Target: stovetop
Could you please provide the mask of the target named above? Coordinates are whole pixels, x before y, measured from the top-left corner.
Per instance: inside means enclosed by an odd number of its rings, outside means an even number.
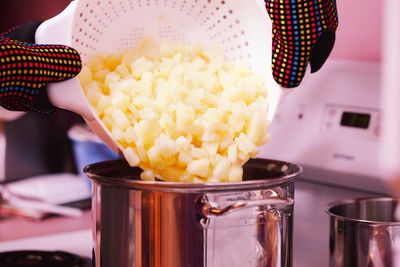
[[[64,233],[23,239],[8,241],[4,242],[0,242],[0,253],[2,252],[26,250],[57,251],[62,251],[76,255],[82,257],[86,260],[91,259],[92,255],[92,237],[91,230],[89,229],[87,230],[77,231]],[[92,265],[84,265],[81,267],[87,267]]]
[[[15,251],[0,252],[0,267],[91,267],[91,259],[85,258],[77,255],[62,251],[53,251],[31,250],[19,250]]]

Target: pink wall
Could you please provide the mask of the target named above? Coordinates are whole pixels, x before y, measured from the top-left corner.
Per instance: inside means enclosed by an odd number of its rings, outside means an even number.
[[[6,31],[9,28],[28,21],[35,20],[45,20],[50,18],[56,15],[62,11],[66,7],[67,7],[71,0],[34,0],[36,1],[28,0],[9,1],[4,0],[0,0],[0,32]]]
[[[331,57],[341,59],[352,59],[380,61],[380,52],[382,12],[382,6],[383,0],[336,0],[339,14],[339,27],[337,31],[337,40],[333,51]],[[29,0],[9,1],[0,1],[0,10],[8,12],[2,12],[0,19],[0,32],[5,30],[12,26],[29,20],[50,18],[67,6],[70,0],[39,0],[33,1]]]
[[[383,1],[381,0],[337,0],[337,4],[339,17],[339,25],[336,36],[336,41],[334,49],[331,55],[331,58],[342,59],[349,59],[375,61],[380,61],[382,15]]]

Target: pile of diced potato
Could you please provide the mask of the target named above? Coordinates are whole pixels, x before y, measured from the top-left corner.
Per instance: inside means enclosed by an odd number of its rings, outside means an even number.
[[[226,62],[222,51],[197,44],[185,44],[162,41],[159,45],[145,38],[134,50],[115,54],[97,54],[84,67],[79,77],[80,81],[88,100],[121,149],[125,158],[131,166],[139,166],[144,170],[141,175],[142,180],[153,180],[157,177],[166,181],[179,182],[234,182],[241,181],[243,173],[242,165],[250,158],[255,157],[259,151],[259,147],[267,142],[269,138],[266,132],[268,126],[267,115],[267,91],[262,77],[255,75],[245,64]]]

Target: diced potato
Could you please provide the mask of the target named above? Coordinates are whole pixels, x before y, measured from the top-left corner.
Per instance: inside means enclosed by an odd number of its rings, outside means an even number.
[[[188,173],[199,176],[205,178],[208,176],[209,171],[210,163],[208,159],[197,159],[199,160],[194,160],[188,165],[187,169],[186,169]]]
[[[167,157],[172,157],[178,153],[179,151],[178,145],[177,145],[175,141],[171,139],[167,136],[165,134],[161,134],[155,141],[154,146],[157,147],[159,154],[160,152],[163,156],[164,157],[169,158]]]
[[[111,115],[116,124],[116,126],[123,130],[125,130],[129,127],[130,123],[128,119],[125,114],[124,114],[122,110],[118,109],[116,110],[114,110]]]
[[[151,170],[144,170],[140,175],[141,180],[148,181],[153,181],[155,180],[155,176],[153,171]]]
[[[222,51],[217,48],[208,48],[198,44],[182,44],[163,40],[159,45],[146,38],[139,43],[135,49],[118,54],[99,54],[85,65],[79,77],[85,95],[120,148],[129,164],[143,168],[141,180],[154,181],[156,177],[169,181],[202,183],[207,182],[240,182],[244,173],[242,166],[249,158],[256,156],[259,151],[258,146],[265,144],[271,137],[265,132],[269,124],[266,117],[268,107],[267,94],[263,78],[252,73],[251,69],[245,65],[226,61]]]
[[[130,104],[130,97],[125,94],[122,93],[117,91],[117,92],[114,93],[111,98],[111,105],[117,107],[121,110],[124,110],[128,108]]]
[[[196,177],[193,178],[193,183],[205,183],[206,181],[206,180]]]
[[[157,103],[152,99],[148,97],[142,96],[138,96],[133,99],[132,102],[134,104],[135,108],[140,109],[138,110],[143,109],[146,107],[150,107],[152,111],[153,110],[157,110]]]
[[[101,54],[97,54],[91,59],[87,65],[87,67],[93,72],[91,73],[96,73],[96,72],[101,70],[108,69],[107,65],[105,64],[104,59]]]
[[[240,133],[239,137],[236,138],[235,141],[237,143],[238,151],[242,152],[245,154],[250,154],[255,152],[257,148],[256,145],[254,145],[247,135],[243,133]]]
[[[103,116],[101,119],[101,120],[107,129],[111,131],[114,124],[114,120],[111,117],[111,115],[105,115],[107,116]]]
[[[214,168],[213,173],[213,177],[215,177],[221,181],[226,181],[228,178],[231,167],[230,165],[231,165],[229,161],[226,157],[223,157],[217,164]]]
[[[171,57],[176,53],[177,49],[177,44],[172,42],[167,41],[163,41],[165,42],[162,42],[159,49],[161,58],[162,57]]]
[[[111,92],[115,92],[118,91],[124,94],[128,97],[130,97],[131,91],[133,91],[136,85],[134,80],[130,78],[128,78],[126,79],[112,83],[109,84],[109,89]]]
[[[208,153],[206,149],[202,148],[197,148],[195,147],[191,149],[191,154],[194,159],[203,159],[208,157]]]
[[[209,155],[213,155],[217,153],[219,148],[219,144],[217,143],[205,143],[204,146],[203,146],[208,153]]]
[[[87,88],[87,84],[93,80],[92,71],[91,73],[91,68],[87,66],[83,66],[81,71],[78,76],[80,83],[83,89],[85,89]]]
[[[254,144],[258,144],[260,139],[261,140],[264,133],[263,129],[259,126],[262,125],[264,118],[263,119],[263,114],[259,112],[254,112],[248,123],[248,126],[246,127],[245,132],[249,140],[250,141]]]
[[[108,86],[111,84],[113,84],[119,82],[121,77],[118,73],[112,72],[108,73],[105,77],[105,85]]]
[[[159,147],[153,146],[151,148],[147,150],[147,157],[148,155],[150,166],[157,170],[165,169],[163,168],[167,167],[165,165],[164,159],[158,148]]]
[[[145,163],[149,162],[149,160],[147,152],[144,147],[142,140],[140,140],[140,139],[136,141],[136,145],[137,151],[139,155],[141,161]]]
[[[145,58],[146,57],[141,57],[137,59],[131,64],[131,70],[133,75],[136,79],[140,79],[143,73],[147,72],[151,70],[153,66],[153,63]]]
[[[126,78],[130,76],[131,75],[130,71],[127,66],[123,65],[119,65],[115,70],[115,72],[117,72],[121,77]]]
[[[109,70],[114,71],[121,63],[121,55],[117,54],[109,54],[111,55],[107,55],[107,57],[105,59],[105,63],[107,66]]]
[[[228,177],[228,182],[240,182],[242,180],[243,172],[243,168],[239,165],[236,165],[232,166],[229,172]]]
[[[179,136],[176,140],[176,143],[178,147],[180,150],[184,150],[190,148],[190,140],[187,138],[183,136]]]
[[[103,91],[104,85],[101,83],[97,81],[93,80],[91,81],[86,84],[87,92],[90,90],[95,91],[99,93],[103,93]]]
[[[181,150],[179,154],[179,163],[181,167],[183,167],[187,166],[193,161],[193,157],[190,150]]]
[[[138,141],[138,138],[135,131],[133,126],[131,126],[127,128],[124,134],[125,139],[127,143],[132,143],[130,142]]]
[[[174,166],[170,166],[167,168],[163,168],[160,172],[161,178],[162,176],[165,180],[173,182],[179,182],[184,179],[185,175],[185,170]]]
[[[131,166],[136,166],[140,163],[140,159],[136,152],[132,149],[133,148],[127,147],[123,152],[125,158]]]
[[[104,96],[103,94],[97,91],[91,89],[90,88],[86,94],[87,99],[92,106],[97,106],[98,102],[102,96]]]
[[[237,159],[237,145],[238,144],[235,143],[231,144],[228,148],[228,156],[227,154],[228,159],[231,163],[235,163]]]
[[[130,50],[125,52],[124,52],[122,56],[122,65],[126,66],[129,70],[131,65],[137,58],[139,58],[141,56],[139,52],[140,51],[134,50]],[[129,71],[131,71],[130,69]]]
[[[191,123],[195,118],[195,110],[191,106],[180,103],[179,103],[176,110],[176,121],[177,129],[180,131],[184,131],[189,127],[191,127]]]
[[[94,73],[93,78],[93,80],[97,81],[101,83],[104,83],[106,76],[111,72],[107,69],[103,69],[101,70],[100,70]]]
[[[96,109],[101,112],[105,111],[107,108],[111,107],[111,98],[108,96],[103,95],[103,96],[100,97],[97,103]]]
[[[140,140],[142,140],[144,147],[146,150],[153,146],[154,142],[161,132],[162,131],[157,117],[153,117],[146,120],[143,120],[135,124],[134,128],[137,135]]]
[[[112,136],[114,140],[120,141],[124,141],[126,140],[125,136],[126,136],[123,131],[119,128],[117,127],[113,127],[111,131]]]

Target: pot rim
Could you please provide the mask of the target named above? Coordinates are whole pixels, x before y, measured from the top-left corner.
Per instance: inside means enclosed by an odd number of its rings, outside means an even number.
[[[399,206],[400,204],[400,197],[362,197],[358,198],[350,198],[336,201],[329,204],[328,203],[327,209],[324,211],[333,218],[349,222],[361,223],[373,225],[384,225],[391,226],[389,225],[398,226],[400,225],[400,221],[397,222],[393,221],[374,220],[360,219],[349,217],[343,216],[332,212],[331,210],[336,207],[342,205],[350,204],[354,204],[361,201],[371,201],[378,202],[378,201],[382,202],[389,201],[398,203]]]
[[[94,173],[94,169],[97,169],[107,164],[111,165],[125,160],[121,159],[117,159],[90,164],[84,168],[84,172],[87,176],[87,177],[96,182],[106,186],[119,187],[140,190],[163,191],[188,192],[199,192],[222,191],[236,191],[261,188],[263,187],[277,185],[282,185],[293,182],[293,180],[303,172],[302,166],[295,164],[283,161],[264,159],[251,159],[248,163],[255,162],[255,164],[262,162],[265,163],[277,163],[282,164],[282,166],[286,165],[290,170],[287,174],[277,177],[244,181],[240,182],[198,183],[178,182],[152,181],[147,181],[122,178],[115,178],[111,179],[108,177]],[[141,171],[141,169],[137,167],[132,167],[137,171]]]

